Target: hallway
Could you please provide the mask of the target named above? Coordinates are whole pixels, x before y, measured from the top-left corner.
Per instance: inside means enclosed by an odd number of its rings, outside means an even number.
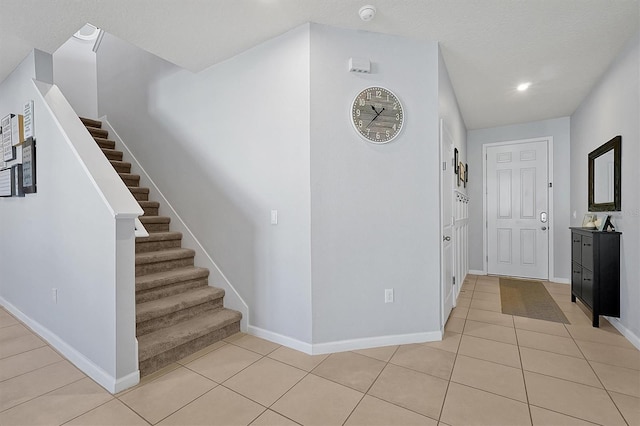
[[[148,377],[136,387],[112,396],[64,359],[4,310],[0,310],[0,425],[144,425],[151,424],[290,425],[301,424],[392,425],[452,425],[484,424],[499,425],[640,424],[640,353],[604,319],[596,330],[580,307],[570,302],[570,285],[544,283],[571,323],[567,325],[501,314],[498,278],[468,275],[447,325],[443,342],[396,346],[326,355],[311,356],[241,333],[211,346]]]

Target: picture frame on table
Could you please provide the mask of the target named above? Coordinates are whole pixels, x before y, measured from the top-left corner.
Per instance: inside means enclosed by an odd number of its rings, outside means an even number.
[[[604,214],[600,213],[602,214],[597,214],[597,217],[595,221],[596,228],[598,231],[602,231],[606,230],[605,226],[606,227],[609,221],[611,216],[608,214]]]

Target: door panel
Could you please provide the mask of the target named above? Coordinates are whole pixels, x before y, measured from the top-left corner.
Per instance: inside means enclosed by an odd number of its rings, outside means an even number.
[[[486,148],[487,218],[487,261],[488,273],[492,274],[544,279],[548,279],[548,222],[541,222],[541,213],[548,213],[548,186],[547,140],[491,146]]]
[[[444,125],[444,121],[440,120],[441,156],[441,233],[442,237],[441,254],[441,309],[442,315],[441,322],[443,328],[455,303],[455,290],[453,274],[454,267],[453,220],[454,222],[453,201],[453,141],[450,134]]]

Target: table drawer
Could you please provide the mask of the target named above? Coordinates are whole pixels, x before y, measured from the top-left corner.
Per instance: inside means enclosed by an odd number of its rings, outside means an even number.
[[[581,260],[580,262],[582,266],[587,268],[593,271],[593,238],[590,236],[582,236],[581,241],[582,239],[581,248]]]

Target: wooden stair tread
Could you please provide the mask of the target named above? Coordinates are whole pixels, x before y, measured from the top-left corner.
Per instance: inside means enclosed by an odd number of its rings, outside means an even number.
[[[102,126],[102,122],[98,120],[84,117],[79,117],[83,124],[88,127],[101,128]]]
[[[159,354],[165,352],[196,339],[226,326],[235,322],[239,322],[242,316],[239,312],[224,308],[204,313],[198,316],[171,326],[144,335],[138,336],[139,350],[139,361],[141,362]]]
[[[141,207],[159,207],[160,205],[160,203],[156,201],[140,201],[137,203],[139,203]]]
[[[148,194],[149,192],[149,188],[143,187],[128,187],[130,186],[126,187],[132,192],[143,193]]]
[[[175,231],[169,231],[167,232],[159,232],[151,234],[146,237],[136,237],[136,242],[147,242],[164,241],[182,239],[182,233]]]
[[[136,291],[142,291],[157,287],[173,284],[179,282],[195,280],[209,277],[209,270],[205,268],[193,267],[188,267],[186,268],[181,268],[139,276],[135,280]]]
[[[178,259],[193,257],[195,256],[195,251],[191,249],[181,248],[175,248],[173,249],[169,249],[158,251],[139,253],[135,253],[135,264],[140,265]]]
[[[171,219],[170,217],[162,216],[140,216],[139,219],[143,224],[160,223],[167,224],[165,223],[170,223]]]
[[[108,138],[108,131],[103,129],[87,126],[86,127],[90,134],[94,137],[104,138]]]
[[[117,174],[120,175],[118,176],[125,178],[135,179],[139,179],[141,175],[129,173],[123,173],[121,172]]]
[[[114,140],[105,139],[105,138],[94,137],[94,139],[99,146],[100,148],[111,149],[115,149],[116,143]]]
[[[180,310],[187,309],[194,306],[210,302],[223,297],[225,293],[223,289],[208,286],[191,290],[185,292],[151,301],[142,303],[136,305],[136,322],[138,323],[160,317]]]

